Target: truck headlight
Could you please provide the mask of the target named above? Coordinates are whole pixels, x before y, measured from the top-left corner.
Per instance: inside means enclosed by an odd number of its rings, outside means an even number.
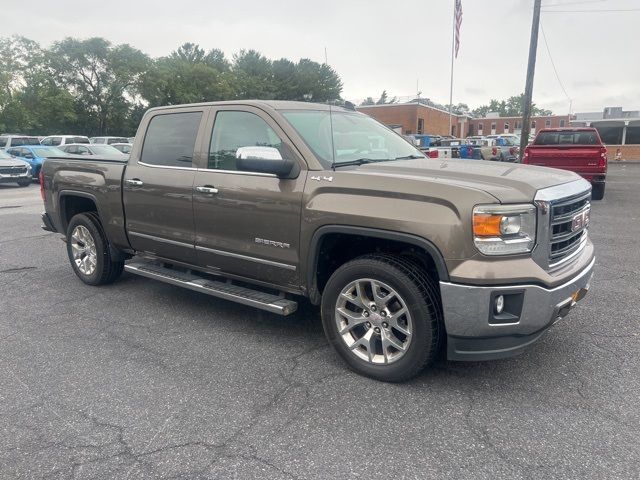
[[[486,255],[501,255],[531,252],[535,245],[536,235],[536,206],[529,204],[520,204],[516,205],[480,205],[473,208],[473,224],[474,244],[479,251]]]

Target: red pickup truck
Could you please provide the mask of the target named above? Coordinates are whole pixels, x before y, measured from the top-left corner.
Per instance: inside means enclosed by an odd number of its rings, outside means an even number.
[[[580,175],[592,184],[592,199],[601,200],[604,196],[607,167],[607,149],[603,144],[596,128],[568,128],[546,129],[540,130],[531,144],[527,146],[524,152],[522,163],[557,168],[572,171]]]

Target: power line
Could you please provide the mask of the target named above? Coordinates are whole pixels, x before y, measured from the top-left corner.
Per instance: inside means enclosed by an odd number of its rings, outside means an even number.
[[[640,12],[640,8],[635,9],[603,9],[581,10],[542,10],[543,13],[592,13],[615,12]]]
[[[540,25],[542,33],[543,39],[550,61],[552,66],[557,80],[562,90],[569,101],[571,102],[571,99],[566,90],[561,80],[556,67],[550,51],[544,28],[542,22],[540,22]]]
[[[584,0],[582,1],[577,1],[560,3],[550,4],[546,4],[545,3],[544,8],[560,6],[574,5],[579,4],[600,3],[605,1],[607,0]]]

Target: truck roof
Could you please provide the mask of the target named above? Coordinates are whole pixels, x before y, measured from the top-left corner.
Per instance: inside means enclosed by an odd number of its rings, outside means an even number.
[[[147,111],[155,111],[167,109],[172,109],[185,107],[203,106],[236,105],[253,106],[259,108],[269,108],[275,110],[319,110],[328,111],[331,107],[331,110],[344,112],[357,113],[352,110],[339,106],[330,105],[322,103],[317,103],[297,101],[271,100],[232,100],[228,101],[208,102],[154,107]]]

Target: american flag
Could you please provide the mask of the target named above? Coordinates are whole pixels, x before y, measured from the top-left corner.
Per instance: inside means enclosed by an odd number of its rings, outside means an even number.
[[[455,57],[457,58],[459,48],[460,44],[460,25],[461,27],[463,13],[461,0],[455,0],[455,10],[454,14],[455,20]]]

